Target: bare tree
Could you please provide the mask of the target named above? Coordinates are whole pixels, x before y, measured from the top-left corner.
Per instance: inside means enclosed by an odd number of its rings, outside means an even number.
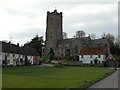
[[[108,34],[103,33],[102,38],[105,38],[109,41],[113,43],[114,43],[115,39],[115,38],[112,34],[108,33]]]
[[[76,32],[76,38],[84,37],[86,33],[82,30],[80,30]]]

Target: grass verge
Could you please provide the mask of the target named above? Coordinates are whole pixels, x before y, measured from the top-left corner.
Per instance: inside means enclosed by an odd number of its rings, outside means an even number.
[[[65,67],[67,66],[60,68],[53,67],[49,67],[31,66],[24,66],[22,67],[7,67],[3,68],[2,73],[2,87],[5,88],[85,88],[89,86],[99,80],[107,76],[113,72],[115,71],[112,69],[101,67],[69,67]]]

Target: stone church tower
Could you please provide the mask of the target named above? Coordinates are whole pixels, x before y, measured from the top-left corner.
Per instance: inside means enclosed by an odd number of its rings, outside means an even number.
[[[47,14],[46,27],[46,37],[45,46],[44,53],[45,55],[49,55],[50,50],[53,49],[54,53],[56,54],[56,53],[58,49],[58,41],[63,39],[62,32],[63,34],[62,23],[62,12],[58,13],[57,10],[54,10],[54,12],[49,12],[48,10]]]

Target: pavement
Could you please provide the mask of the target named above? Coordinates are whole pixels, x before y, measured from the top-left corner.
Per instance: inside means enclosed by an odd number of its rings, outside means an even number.
[[[38,66],[45,67],[53,67],[55,65],[53,64],[42,64]]]
[[[94,88],[102,90],[99,88],[104,88],[105,89],[106,88],[108,90],[107,88],[112,89],[119,90],[120,90],[120,86],[120,85],[117,84],[120,84],[119,82],[120,80],[120,69],[118,69],[118,70],[109,76],[101,80],[88,88],[87,90],[92,90]],[[119,79],[118,77],[119,75]],[[119,88],[119,89],[118,89],[118,88]]]

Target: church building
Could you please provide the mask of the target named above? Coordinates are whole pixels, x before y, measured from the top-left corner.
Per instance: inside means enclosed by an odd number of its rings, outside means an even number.
[[[47,12],[46,27],[46,39],[45,44],[44,53],[47,57],[50,53],[51,49],[53,50],[54,54],[56,57],[67,56],[79,56],[80,54],[80,52],[81,48],[86,47],[90,47],[94,46],[92,47],[98,46],[102,47],[105,46],[109,47],[108,43],[106,39],[97,39],[93,40],[89,37],[91,36],[85,37],[75,38],[71,38],[63,39],[63,19],[62,12],[58,13],[60,12],[57,12],[57,10],[54,10],[54,12],[49,12],[49,11]]]

